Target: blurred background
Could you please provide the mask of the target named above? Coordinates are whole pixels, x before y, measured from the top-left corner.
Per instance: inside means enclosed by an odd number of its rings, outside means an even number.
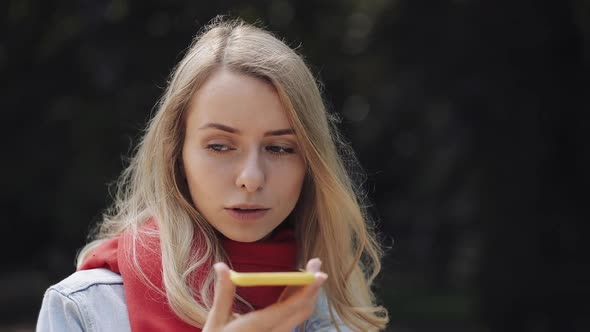
[[[0,246],[4,259],[0,273],[0,331],[32,331],[45,289],[74,271],[74,257],[110,200],[106,185],[116,179],[166,83],[167,77],[198,30],[217,14],[227,14],[262,24],[299,50],[323,84],[328,109],[342,115],[342,130],[353,145],[367,173],[366,187],[374,206],[382,239],[390,247],[376,289],[380,302],[390,310],[390,331],[590,331],[589,215],[590,157],[590,2],[582,0],[545,1],[405,0],[147,1],[115,0],[48,1],[12,0],[0,4],[0,83],[3,128],[2,199],[4,210]]]

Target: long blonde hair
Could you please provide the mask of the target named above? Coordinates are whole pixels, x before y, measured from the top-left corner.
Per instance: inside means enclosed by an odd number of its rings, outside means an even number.
[[[222,68],[260,78],[272,84],[288,112],[288,117],[297,135],[308,171],[297,208],[292,212],[298,245],[298,266],[303,267],[306,261],[317,256],[323,261],[322,269],[330,276],[324,286],[332,318],[337,316],[348,326],[360,331],[383,329],[388,322],[387,309],[376,305],[370,286],[381,268],[382,251],[373,232],[373,225],[364,208],[364,195],[352,179],[349,166],[356,164],[352,151],[339,135],[334,125],[334,117],[326,111],[317,82],[300,56],[285,44],[268,32],[238,20],[227,21],[218,17],[197,36],[183,58],[174,70],[168,85],[129,165],[119,178],[112,207],[106,211],[93,240],[84,247],[79,254],[77,264],[81,265],[95,247],[104,241],[127,231],[137,234],[142,224],[151,219],[158,225],[162,258],[162,274],[167,300],[174,311],[184,322],[202,328],[212,303],[211,287],[215,276],[211,272],[197,291],[190,287],[189,277],[192,272],[206,264],[211,257],[215,261],[228,261],[212,228],[194,207],[183,179],[180,164],[186,114],[190,98],[213,72]],[[196,255],[191,249],[195,239],[206,245]],[[137,257],[132,257],[137,266]]]

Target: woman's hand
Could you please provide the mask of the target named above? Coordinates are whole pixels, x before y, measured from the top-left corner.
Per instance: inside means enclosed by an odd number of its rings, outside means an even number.
[[[309,261],[306,268],[307,272],[315,272],[315,280],[312,284],[301,287],[287,287],[282,294],[278,302],[263,309],[241,315],[234,315],[231,311],[235,295],[236,287],[230,279],[230,271],[226,264],[218,263],[214,265],[217,277],[213,306],[202,332],[260,331],[290,331],[307,319],[313,313],[321,284],[327,279],[327,274],[320,272],[321,261],[316,258]]]

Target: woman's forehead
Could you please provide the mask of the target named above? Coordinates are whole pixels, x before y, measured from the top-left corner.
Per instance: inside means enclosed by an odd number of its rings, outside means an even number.
[[[188,126],[202,127],[212,123],[224,125],[240,130],[240,128],[258,128],[263,131],[289,129],[290,125],[286,110],[273,86],[264,80],[249,75],[234,73],[227,70],[221,70],[208,79],[194,95],[189,108]]]

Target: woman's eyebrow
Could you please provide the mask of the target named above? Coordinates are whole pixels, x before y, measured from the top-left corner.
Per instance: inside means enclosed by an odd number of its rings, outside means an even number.
[[[207,129],[212,128],[228,132],[234,134],[241,134],[241,131],[235,128],[225,125],[218,123],[207,123],[199,128],[199,130]],[[288,128],[286,129],[281,129],[268,131],[264,133],[264,137],[271,136],[278,136],[291,135],[295,135],[294,129]]]
[[[295,133],[293,129],[289,128],[287,129],[282,129],[269,131],[264,134],[265,138],[267,136],[276,136],[291,135],[295,135]]]
[[[240,134],[241,132],[237,129],[221,124],[217,123],[207,123],[199,128],[199,130],[203,130],[205,129],[212,128],[224,131],[235,134]]]

